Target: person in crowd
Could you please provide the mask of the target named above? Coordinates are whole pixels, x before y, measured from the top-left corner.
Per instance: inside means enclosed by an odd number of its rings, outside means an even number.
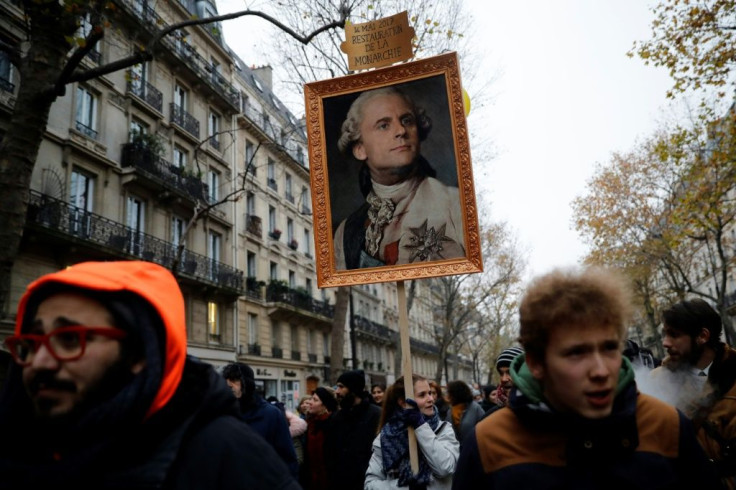
[[[298,406],[297,411],[299,415],[302,419],[306,420],[309,409],[309,405],[312,399],[312,395],[305,395],[300,398]]]
[[[494,396],[496,391],[497,387],[491,384],[487,384],[482,387],[482,399],[480,403],[481,407],[484,411],[486,413],[493,407],[497,406],[497,396]]]
[[[137,261],[80,263],[43,276],[29,285],[19,302],[14,333],[4,341],[14,360],[0,402],[0,427],[4,443],[0,445],[0,488],[25,489],[53,488],[106,489],[139,488],[208,489],[299,488],[271,447],[240,420],[238,407],[227,385],[211,366],[187,356],[185,301],[174,276],[166,269],[153,263]]]
[[[445,397],[441,386],[434,380],[429,380],[430,389],[430,393],[433,397],[435,406],[439,411],[439,413],[441,420],[446,420],[447,414],[449,412],[450,406]]]
[[[227,364],[224,368],[222,374],[240,405],[242,420],[271,445],[287,466],[294,479],[298,479],[298,464],[296,454],[289,431],[289,427],[284,414],[278,407],[266,401],[255,389],[255,377],[252,368],[243,362]]]
[[[610,270],[592,267],[581,269],[559,269],[532,280],[520,303],[520,341],[526,353],[512,360],[511,369],[514,385],[508,405],[487,417],[477,425],[463,445],[453,485],[455,489],[503,489],[507,488],[564,489],[721,489],[714,470],[697,441],[691,422],[678,410],[650,396],[638,393],[631,364],[622,354],[621,348],[632,313],[629,288],[623,277]]]
[[[496,393],[497,402],[496,407],[492,407],[491,411],[507,405],[509,396],[513,386],[513,381],[510,372],[510,365],[514,358],[524,353],[523,349],[516,347],[511,347],[502,351],[497,358],[496,363],[496,370],[499,376],[499,384]]]
[[[470,433],[477,422],[484,416],[484,412],[478,403],[474,401],[471,390],[468,384],[462,381],[456,380],[447,384],[447,391],[449,400],[450,408],[445,420],[451,423],[458,441],[462,445],[465,437]]]
[[[630,360],[635,367],[639,366],[650,369],[657,367],[662,363],[659,360],[655,358],[651,350],[645,348],[641,348],[636,342],[628,338],[625,342],[622,354]]]
[[[305,436],[307,429],[307,422],[298,415],[288,410],[285,410],[285,415],[296,456],[298,465],[302,464],[304,460],[303,449],[303,437]]]
[[[377,431],[381,411],[379,407],[370,402],[371,396],[365,389],[365,375],[363,370],[344,371],[338,378],[336,393],[340,408],[332,418],[325,442],[326,456],[328,467],[330,489],[351,490],[358,490],[363,488],[365,474],[371,455],[372,443]]]
[[[331,387],[318,387],[313,394],[309,405],[307,422],[308,426],[305,448],[305,459],[300,480],[305,490],[320,490],[329,488],[329,477],[325,455],[325,438],[331,415],[337,411],[338,405],[334,392]]]
[[[376,490],[405,488],[414,489],[450,489],[459,454],[459,445],[450,424],[441,420],[430,391],[429,384],[425,378],[413,375],[414,399],[406,399],[404,377],[400,378],[389,388],[382,411],[380,422],[380,432],[373,442],[373,453],[366,473],[365,490]],[[418,473],[414,474],[411,468],[408,443],[407,427],[414,428],[418,449]]]
[[[386,385],[381,383],[371,385],[371,395],[373,403],[381,407],[384,396],[386,389]]]
[[[690,417],[698,433],[698,438],[706,453],[716,463],[723,481],[729,489],[736,488],[736,349],[721,341],[722,323],[720,315],[704,300],[696,298],[681,301],[667,308],[662,314],[664,327],[663,344],[667,354],[661,366],[651,371],[650,377],[656,384],[652,394],[672,403]]]
[[[431,121],[423,109],[419,108],[409,96],[392,86],[363,92],[352,104],[342,125],[338,147],[341,153],[362,162],[358,183],[366,203],[339,224],[334,236],[336,269],[340,270],[441,260],[465,256],[462,214],[458,188],[448,186],[436,179],[436,171],[420,153],[421,142],[425,140],[431,128]]]

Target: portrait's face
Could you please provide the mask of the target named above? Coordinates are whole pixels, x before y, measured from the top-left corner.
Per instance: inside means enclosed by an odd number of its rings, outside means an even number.
[[[527,363],[533,376],[541,382],[544,395],[551,406],[561,413],[576,414],[589,419],[598,419],[606,417],[611,414],[622,361],[619,333],[615,327],[591,327],[561,326],[551,330],[543,361],[527,354]]]
[[[307,409],[309,414],[314,415],[318,415],[326,411],[326,409],[320,398],[315,394],[312,397]]]
[[[675,369],[696,364],[703,349],[698,346],[692,337],[682,330],[669,326],[665,324],[663,331],[663,346],[668,355],[668,367]]]
[[[110,390],[110,374],[120,368],[122,362],[120,341],[103,335],[87,334],[84,355],[77,359],[66,361],[57,360],[49,351],[47,345],[41,345],[31,357],[31,363],[23,368],[22,375],[23,382],[37,415],[42,418],[52,419],[71,414],[101,392]],[[114,328],[112,315],[100,302],[85,296],[73,293],[60,293],[49,297],[41,302],[36,312],[32,325],[26,333],[39,334],[46,334],[58,328],[72,325]],[[143,361],[128,369],[135,373],[142,369]]]
[[[238,399],[242,397],[243,393],[242,384],[240,380],[235,380],[227,379],[226,381],[228,385],[231,389],[234,395]]]
[[[399,95],[386,94],[372,97],[363,104],[360,128],[361,138],[353,147],[353,154],[358,160],[365,161],[371,173],[373,180],[381,184],[390,185],[401,181],[412,167],[420,151],[420,145],[416,118],[409,104]]]
[[[383,398],[384,396],[384,392],[382,388],[378,386],[376,386],[372,388],[371,394],[375,403],[379,404],[382,403]]]

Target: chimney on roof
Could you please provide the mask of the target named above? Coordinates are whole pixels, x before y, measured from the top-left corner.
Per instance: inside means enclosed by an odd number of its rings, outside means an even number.
[[[272,74],[273,68],[269,65],[265,65],[258,67],[254,67],[253,70],[254,74],[267,86],[269,90],[272,90]]]

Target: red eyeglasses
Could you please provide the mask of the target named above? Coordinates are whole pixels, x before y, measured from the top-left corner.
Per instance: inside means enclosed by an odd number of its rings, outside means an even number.
[[[58,328],[46,334],[26,334],[14,335],[6,338],[5,342],[15,362],[22,366],[29,366],[32,362],[33,355],[37,352],[41,345],[44,345],[52,356],[59,361],[71,361],[79,358],[84,354],[87,342],[87,337],[97,335],[117,339],[122,339],[128,334],[119,328],[108,327],[76,326],[67,326]]]

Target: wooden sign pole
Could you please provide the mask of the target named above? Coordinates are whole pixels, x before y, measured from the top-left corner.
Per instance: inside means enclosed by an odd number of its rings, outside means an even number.
[[[402,374],[404,378],[405,392],[405,398],[414,398],[410,342],[410,338],[406,294],[403,280],[397,282],[400,343],[402,358]],[[418,448],[414,428],[408,426],[409,450],[411,468],[413,473],[417,474],[419,470],[418,465]]]

